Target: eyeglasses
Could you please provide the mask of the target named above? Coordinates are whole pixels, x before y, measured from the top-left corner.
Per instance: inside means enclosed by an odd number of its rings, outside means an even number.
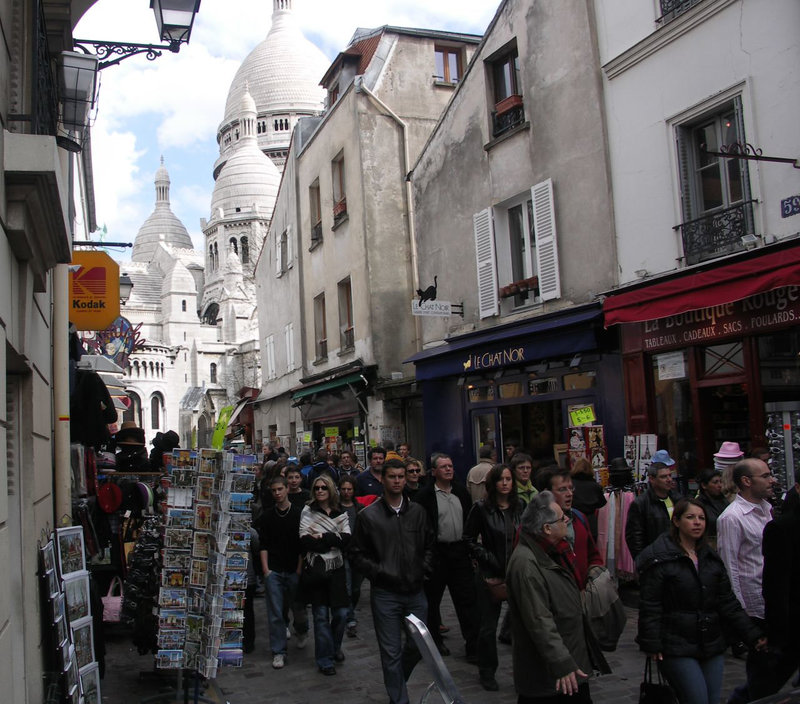
[[[567,514],[563,514],[560,518],[553,521],[546,522],[546,524],[553,524],[560,523],[569,524],[572,520]]]
[[[321,485],[314,487],[314,491],[323,491],[327,492],[328,490],[329,489],[325,486]]]
[[[419,474],[421,470],[419,469],[417,469],[407,468],[406,471],[407,474]]]
[[[770,472],[769,472],[757,475],[746,475],[750,478],[756,478],[767,479],[773,477],[773,474]]]

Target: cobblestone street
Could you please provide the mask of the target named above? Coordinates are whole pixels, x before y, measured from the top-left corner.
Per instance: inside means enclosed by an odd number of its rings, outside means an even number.
[[[365,582],[359,614],[358,638],[345,638],[343,649],[348,659],[337,667],[337,677],[326,677],[317,672],[313,659],[313,637],[302,651],[296,647],[296,639],[290,640],[286,668],[273,671],[266,632],[266,608],[263,597],[256,602],[257,632],[255,652],[245,656],[244,666],[239,669],[220,668],[218,679],[206,691],[205,696],[221,704],[312,704],[327,701],[339,704],[354,702],[387,702],[382,680],[379,659],[368,602],[368,586]],[[106,676],[102,683],[103,701],[109,704],[137,704],[175,685],[177,673],[162,671],[156,676],[139,674],[151,668],[151,656],[138,656],[128,633],[112,632],[107,641]],[[509,704],[516,702],[516,695],[513,688],[510,645],[497,644],[501,663],[497,676],[501,691],[494,693],[486,692],[479,686],[477,668],[464,660],[455,614],[447,594],[442,604],[444,622],[451,627],[446,640],[453,654],[444,659],[466,703]],[[638,690],[644,660],[633,640],[636,631],[637,611],[628,607],[628,624],[617,651],[606,655],[614,673],[591,681],[592,698],[596,704],[632,704],[638,701]],[[744,679],[744,662],[729,656],[726,661],[723,691],[725,701],[730,691]],[[411,701],[415,704],[420,700],[432,678],[423,663],[419,664],[408,683]],[[626,602],[635,603],[635,593],[627,594]],[[430,704],[439,704],[440,699],[431,697]]]

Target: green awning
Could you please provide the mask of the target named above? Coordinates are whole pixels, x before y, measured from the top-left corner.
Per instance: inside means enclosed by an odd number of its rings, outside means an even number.
[[[362,373],[355,373],[303,388],[293,393],[292,397],[293,402],[309,396],[322,392],[327,391],[347,385],[357,381],[363,381]]]

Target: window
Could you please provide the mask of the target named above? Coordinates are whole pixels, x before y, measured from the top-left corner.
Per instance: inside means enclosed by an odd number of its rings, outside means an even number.
[[[319,179],[317,179],[309,188],[309,200],[311,231],[311,247],[313,247],[322,241],[321,207]]]
[[[435,47],[435,68],[436,72],[435,77],[438,81],[449,83],[457,83],[460,79],[462,74],[461,67],[461,53],[460,49],[453,47]]]
[[[502,52],[488,64],[494,98],[494,106],[492,112],[492,136],[497,137],[514,127],[523,123],[525,119],[520,76],[518,51],[515,46]]]
[[[351,282],[349,277],[337,284],[338,292],[339,318],[340,340],[340,347],[342,351],[354,349],[354,335]]]
[[[479,307],[481,319],[500,313],[500,299],[511,300],[513,308],[534,302],[556,299],[561,296],[552,180],[548,179],[532,187],[531,191],[493,208],[488,208],[474,215],[473,220],[477,264]]]
[[[158,394],[154,394],[151,398],[151,429],[156,430],[160,428],[160,423],[161,411],[163,403],[163,398]]]
[[[217,383],[217,367],[216,363],[211,363],[209,368],[210,376],[210,383],[215,384]]]
[[[721,157],[708,152],[721,152],[723,147],[744,143],[745,139],[741,100],[737,97],[730,103],[698,120],[677,127],[677,139],[683,218],[680,228],[685,259],[687,266],[744,249],[742,237],[754,233],[754,222],[746,160]]]
[[[321,361],[327,359],[326,310],[325,297],[324,293],[314,298],[314,320],[316,361]]]
[[[249,244],[248,239],[245,235],[240,239],[241,259],[242,264],[249,264]]]
[[[287,371],[292,371],[295,369],[293,325],[291,322],[285,325],[284,332],[286,352],[287,367]]]
[[[186,300],[182,300],[181,303],[181,308],[182,312],[186,312],[187,308]]]
[[[286,228],[276,239],[276,274],[279,276],[288,270],[290,263],[290,241],[289,232],[290,228]]]
[[[265,351],[266,349],[266,355],[267,378],[271,380],[276,378],[275,352],[274,335],[271,335],[266,338]]]
[[[233,236],[229,241],[229,249],[234,253],[238,255],[238,241]]]
[[[332,162],[332,190],[334,206],[333,210],[334,222],[334,227],[344,219],[347,213],[345,173],[345,164],[342,152]]]

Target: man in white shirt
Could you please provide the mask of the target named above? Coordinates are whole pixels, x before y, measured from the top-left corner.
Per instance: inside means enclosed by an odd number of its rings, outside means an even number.
[[[762,537],[765,526],[772,518],[772,508],[768,500],[772,496],[776,481],[766,463],[759,459],[749,458],[738,462],[733,469],[733,480],[739,490],[733,501],[723,512],[717,520],[718,551],[727,568],[733,590],[745,610],[757,625],[764,629],[764,601],[762,593],[762,574],[763,570]],[[747,661],[748,683],[737,688],[728,700],[728,704],[743,704],[757,697],[750,696],[753,685],[765,675],[769,667],[769,653],[750,650]]]

